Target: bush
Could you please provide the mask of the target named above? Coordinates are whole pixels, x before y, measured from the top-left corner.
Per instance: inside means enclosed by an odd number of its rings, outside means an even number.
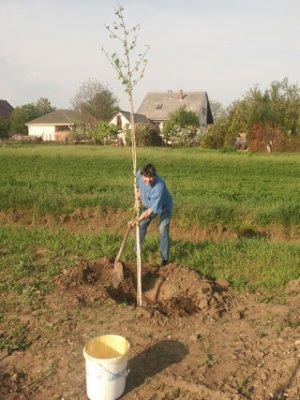
[[[196,113],[192,111],[187,111],[183,109],[179,109],[169,114],[168,119],[164,125],[163,132],[166,138],[171,140],[173,143],[173,137],[174,133],[178,132],[178,128],[182,129],[185,128],[193,128],[197,129],[200,123],[198,117]]]
[[[112,138],[114,139],[116,138],[118,134],[118,130],[117,126],[106,121],[100,121],[97,126],[92,132],[91,136],[95,143],[98,144],[105,144],[109,142]]]
[[[161,146],[162,144],[162,139],[157,130],[156,130],[151,126],[143,124],[136,124],[135,128],[136,136],[136,142],[137,146]],[[125,135],[126,139],[126,143],[131,144],[131,133],[130,129],[128,129]]]
[[[251,151],[256,152],[263,152],[267,151],[267,147],[271,141],[272,147],[271,151],[280,152],[287,152],[300,151],[300,139],[297,137],[289,135],[284,133],[279,129],[271,126],[267,124],[266,125],[260,124],[262,125],[257,125],[252,128],[249,137],[249,147]]]
[[[200,130],[191,126],[185,127],[186,128],[182,128],[178,125],[174,125],[176,126],[173,126],[172,135],[170,135],[170,137],[171,143],[173,147],[192,147],[200,145],[201,139]]]

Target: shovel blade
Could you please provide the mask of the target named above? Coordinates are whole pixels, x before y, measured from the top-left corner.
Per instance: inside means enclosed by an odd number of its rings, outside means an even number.
[[[112,277],[112,283],[114,288],[117,289],[120,283],[123,281],[124,277],[123,268],[123,264],[119,261],[117,262],[115,262],[114,265]]]

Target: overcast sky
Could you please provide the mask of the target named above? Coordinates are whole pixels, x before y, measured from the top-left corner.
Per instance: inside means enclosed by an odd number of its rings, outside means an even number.
[[[300,84],[300,0],[127,0],[119,0],[124,7],[127,26],[142,25],[137,48],[142,50],[147,43],[151,47],[147,56],[149,62],[145,75],[134,91],[136,111],[147,92],[172,90],[197,91],[206,91],[210,99],[221,102],[225,106],[244,96],[247,91],[256,85],[263,90],[269,87],[272,81],[282,81],[286,76],[291,84]],[[84,81],[95,79],[108,86],[118,99],[121,109],[129,110],[127,96],[113,69],[101,50],[102,46],[110,52],[116,49],[117,42],[109,37],[104,25],[110,25],[115,21],[114,8],[117,3],[113,0],[0,0],[0,99],[5,99],[14,107],[36,102],[41,97],[48,98],[53,106],[59,108],[71,108],[71,99]]]

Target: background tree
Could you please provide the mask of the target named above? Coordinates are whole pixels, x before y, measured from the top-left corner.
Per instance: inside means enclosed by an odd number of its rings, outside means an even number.
[[[216,100],[212,99],[211,101],[210,99],[210,106],[214,122],[215,123],[221,118],[225,116],[226,110],[222,103]]]
[[[51,106],[51,104],[48,99],[44,98],[40,98],[35,104],[31,103],[21,106],[16,107],[14,111],[12,112],[10,120],[10,132],[14,133],[27,134],[27,128],[25,124],[26,123],[34,119],[44,115],[55,110],[55,108]]]
[[[27,128],[25,125],[25,123],[35,118],[34,113],[34,106],[33,103],[21,106],[17,106],[14,110],[11,115],[10,122],[10,132],[13,133],[17,133],[26,134],[27,132]]]
[[[41,98],[36,102],[35,107],[35,112],[37,116],[42,116],[47,114],[56,110],[56,108],[51,105],[50,101],[46,98]]]
[[[4,137],[8,135],[9,129],[9,120],[4,118],[0,117],[0,137]]]
[[[262,91],[256,86],[248,91],[241,100],[234,101],[217,120],[212,128],[216,138],[215,145],[219,147],[233,144],[238,133],[246,131],[249,135],[253,128],[262,130],[264,126],[273,128],[277,133],[280,132],[284,135],[300,136],[300,89],[298,85],[290,85],[286,77],[282,82],[275,81],[271,83],[270,88]]]
[[[118,110],[117,100],[113,93],[105,86],[97,80],[88,79],[87,81],[82,83],[80,87],[74,96],[72,100],[72,104],[75,110],[80,111],[90,126],[96,126],[99,121],[108,121],[115,115]]]
[[[300,135],[300,86],[297,84],[289,84],[288,79],[284,78],[282,82],[275,81],[272,83],[270,88],[266,91],[270,101],[271,114],[274,118],[276,123],[276,127],[281,128],[283,132],[293,135]]]

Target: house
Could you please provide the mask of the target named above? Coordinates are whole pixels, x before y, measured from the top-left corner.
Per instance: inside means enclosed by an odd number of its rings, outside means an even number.
[[[184,109],[187,111],[192,111],[196,113],[199,119],[200,125],[202,127],[207,127],[207,125],[213,124],[213,118],[207,93],[202,91],[186,92],[180,90],[177,92],[169,90],[165,92],[150,92],[147,94],[137,112],[144,115],[158,126],[162,133],[163,130],[163,123],[168,120],[169,114],[179,109]]]
[[[111,119],[110,124],[116,125],[119,131],[119,138],[122,139],[123,143],[126,144],[126,130],[131,128],[130,116],[130,112],[124,111],[120,111]],[[157,126],[144,115],[136,113],[134,113],[134,121],[136,125],[142,125],[147,127],[150,129],[159,133]]]
[[[7,120],[9,120],[12,112],[14,111],[14,108],[5,100],[0,100],[0,118]]]
[[[45,115],[28,122],[26,125],[28,128],[28,135],[37,137],[41,137],[45,141],[67,141],[72,131],[76,126],[84,124],[84,122],[79,112],[70,110],[56,110]]]

